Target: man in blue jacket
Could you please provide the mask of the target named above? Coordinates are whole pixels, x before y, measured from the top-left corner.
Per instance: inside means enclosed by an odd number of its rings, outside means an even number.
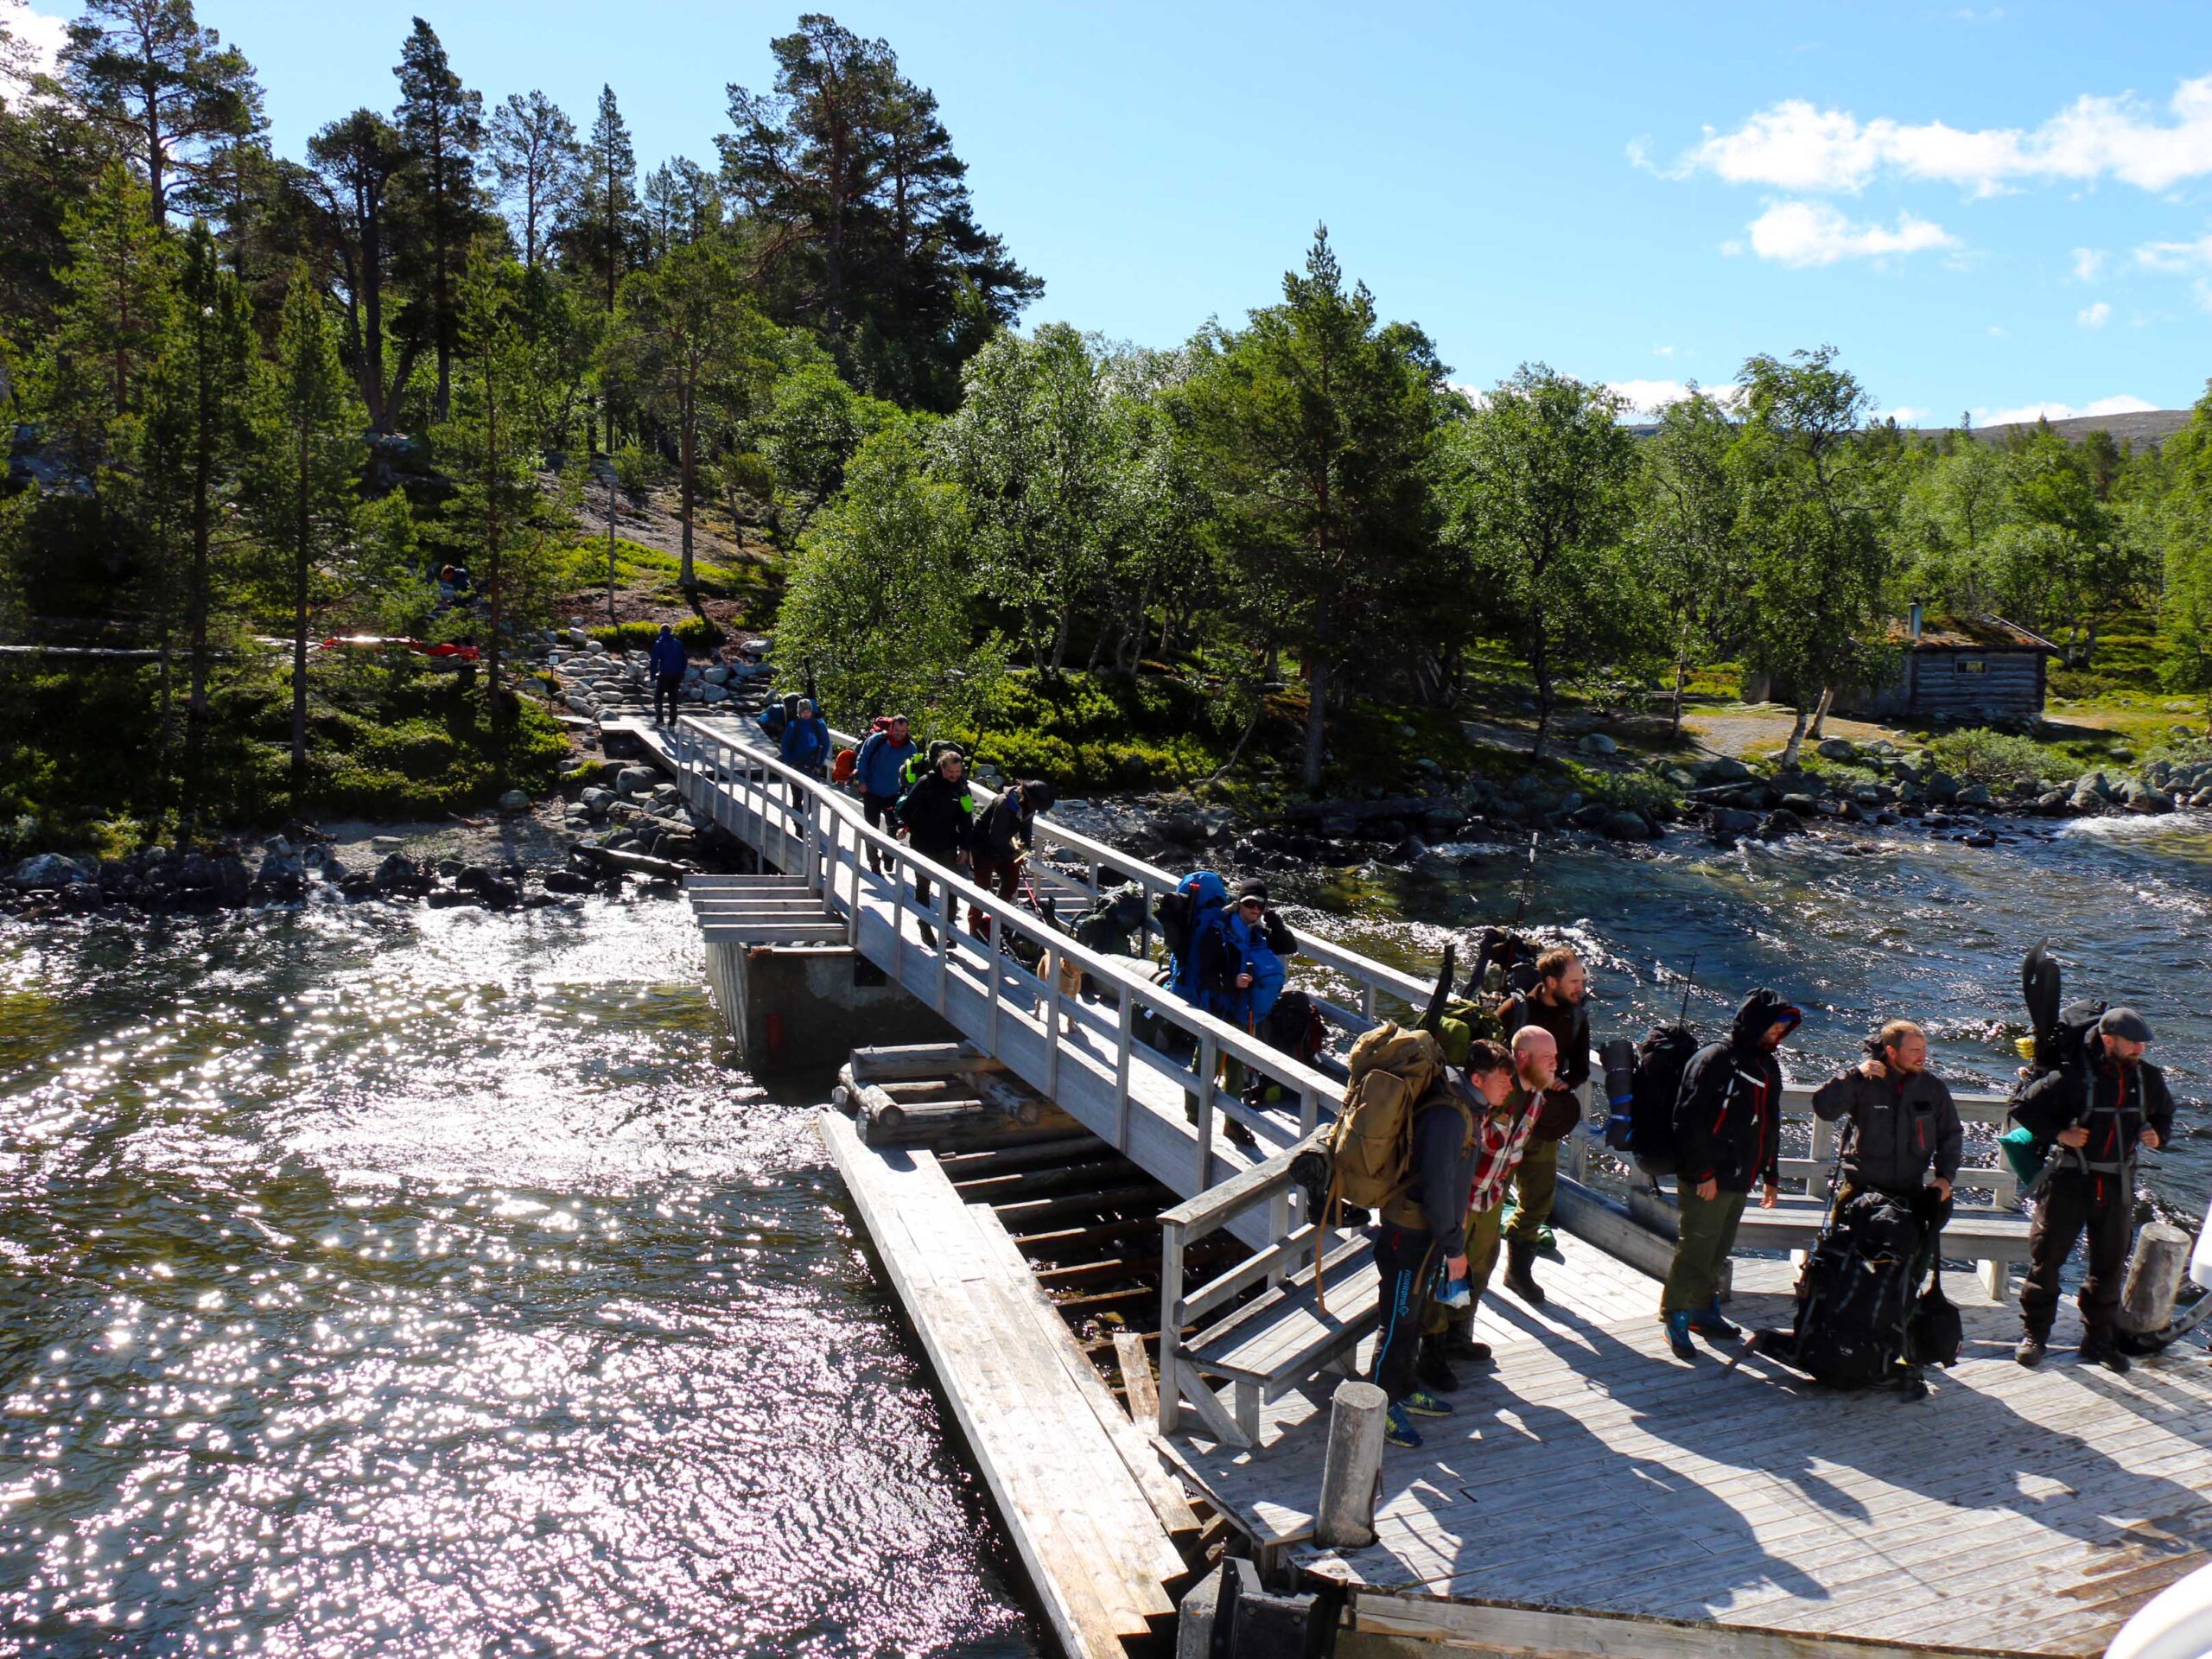
[[[817,713],[810,699],[800,698],[794,716],[785,728],[779,744],[779,758],[787,765],[811,778],[824,778],[832,745],[827,724]]]
[[[671,626],[664,623],[652,645],[649,657],[649,667],[654,677],[653,705],[656,723],[669,724],[675,719],[677,703],[688,664],[688,655],[682,643],[675,638]]]
[[[904,715],[893,715],[880,730],[872,733],[858,750],[854,776],[861,795],[865,819],[868,826],[895,836],[899,828],[895,804],[905,789],[904,774],[907,763],[915,759],[919,750],[911,736],[910,722]],[[871,846],[868,854],[871,868],[880,873],[883,867],[880,854]]]

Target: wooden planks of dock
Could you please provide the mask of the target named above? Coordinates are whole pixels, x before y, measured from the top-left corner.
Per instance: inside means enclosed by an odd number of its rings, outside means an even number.
[[[1254,1539],[1355,1585],[1353,1629],[1480,1652],[1666,1655],[1708,1651],[1825,1659],[1907,1654],[2097,1655],[2135,1608],[2212,1555],[2212,1372],[2201,1349],[2177,1351],[2120,1378],[2060,1351],[2033,1372],[2012,1363],[2018,1313],[1972,1291],[1967,1274],[1948,1274],[1967,1324],[1967,1357],[1921,1401],[1823,1390],[1758,1357],[1728,1375],[1712,1350],[1688,1367],[1668,1357],[1651,1281],[1564,1238],[1565,1261],[1542,1274],[1552,1301],[1536,1311],[1508,1296],[1485,1299],[1480,1332],[1497,1347],[1497,1365],[1468,1372],[1450,1418],[1421,1425],[1427,1446],[1387,1454],[1373,1548],[1330,1557],[1304,1548],[1318,1491],[1326,1413],[1295,1398],[1270,1410],[1271,1446],[1254,1455],[1179,1437],[1175,1454]],[[1733,1317],[1755,1324],[1787,1324],[1787,1263],[1742,1262]]]
[[[1167,1640],[1186,1568],[1174,1535],[1195,1533],[1196,1521],[1147,1436],[1135,1429],[1034,1281],[1020,1251],[988,1205],[965,1204],[926,1149],[867,1147],[842,1115],[821,1112],[820,1130],[849,1187],[891,1285],[911,1321],[1069,1659],[1123,1659]]]

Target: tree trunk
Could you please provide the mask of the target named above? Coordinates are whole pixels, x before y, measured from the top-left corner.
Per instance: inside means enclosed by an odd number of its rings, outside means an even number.
[[[1808,740],[1817,743],[1823,738],[1824,723],[1831,707],[1834,696],[1834,687],[1824,687],[1817,702],[1806,732]]]
[[[1071,602],[1062,607],[1056,627],[1054,641],[1050,664],[1050,676],[1057,680],[1062,676],[1066,652],[1070,640],[1074,605]]]
[[[1322,783],[1327,696],[1331,683],[1332,665],[1325,658],[1310,658],[1306,666],[1309,693],[1309,708],[1304,737],[1301,776],[1303,786],[1309,794],[1319,791]]]
[[[297,435],[298,442],[294,542],[294,589],[291,767],[294,787],[293,810],[300,809],[299,792],[304,783],[306,768],[308,591],[310,558],[309,479],[310,472],[309,435],[303,424]]]
[[[607,479],[607,601],[608,621],[611,626],[616,623],[616,480],[610,461]]]
[[[1688,677],[1688,655],[1679,653],[1675,661],[1671,703],[1670,737],[1678,741],[1681,733],[1685,692]]]
[[[486,593],[486,674],[492,728],[495,734],[501,730],[500,672],[500,639],[504,565],[499,507],[500,495],[497,383],[487,349],[484,378],[486,429],[486,544],[489,569]]]
[[[696,452],[696,392],[686,387],[681,408],[679,505],[681,529],[681,551],[679,585],[688,594],[697,588],[694,561],[693,493]]]
[[[1555,695],[1547,652],[1541,642],[1532,656],[1531,666],[1536,685],[1539,716],[1531,752],[1531,761],[1540,761],[1543,758],[1549,724],[1554,710]]]
[[[1782,769],[1789,769],[1796,765],[1808,726],[1808,714],[1801,702],[1794,709],[1795,717],[1791,734],[1780,757],[1779,765]]]

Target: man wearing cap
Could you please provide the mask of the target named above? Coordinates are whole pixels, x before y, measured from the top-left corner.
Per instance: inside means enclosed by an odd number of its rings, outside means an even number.
[[[2133,1229],[2138,1148],[2157,1149],[2170,1135],[2174,1109],[2160,1069],[2141,1058],[2152,1038],[2148,1024],[2132,1009],[2118,1007],[2105,1013],[2084,1044],[2081,1063],[2048,1071],[2022,1091],[2010,1115],[2042,1141],[2056,1142],[2060,1163],[2045,1185],[2031,1226],[2031,1267],[2020,1298],[2024,1334],[2015,1355],[2023,1366],[2034,1366],[2044,1357],[2059,1297],[2062,1270],[2078,1238],[2087,1236],[2088,1270],[2077,1299],[2084,1325],[2081,1357],[2124,1373],[2129,1363],[2116,1345],[2113,1325]]]
[[[1759,989],[1746,998],[1734,1018],[1729,1037],[1699,1050],[1685,1070],[1674,1116],[1678,1154],[1678,1243],[1663,1288],[1661,1313],[1672,1353],[1683,1361],[1695,1358],[1691,1332],[1730,1341],[1742,1333],[1719,1309],[1719,1286],[1753,1183],[1763,1184],[1762,1206],[1773,1209],[1779,1199],[1779,1130],[1783,1081],[1776,1051],[1802,1019],[1800,1010],[1770,990]]]

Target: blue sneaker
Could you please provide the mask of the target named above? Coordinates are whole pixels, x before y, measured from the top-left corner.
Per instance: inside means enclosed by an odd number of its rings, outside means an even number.
[[[1690,1331],[1715,1340],[1732,1342],[1741,1338],[1743,1332],[1723,1315],[1716,1300],[1703,1309],[1691,1312],[1685,1316]]]
[[[1392,1403],[1386,1412],[1385,1440],[1388,1445],[1405,1449],[1417,1449],[1423,1445],[1423,1438],[1413,1426],[1402,1404]]]
[[[1678,1311],[1665,1315],[1663,1319],[1670,1349],[1676,1358],[1688,1362],[1696,1359],[1696,1350],[1690,1338],[1691,1314],[1687,1311]]]
[[[1402,1409],[1416,1415],[1438,1418],[1450,1415],[1452,1408],[1449,1404],[1439,1396],[1425,1389],[1416,1388],[1397,1402]]]

